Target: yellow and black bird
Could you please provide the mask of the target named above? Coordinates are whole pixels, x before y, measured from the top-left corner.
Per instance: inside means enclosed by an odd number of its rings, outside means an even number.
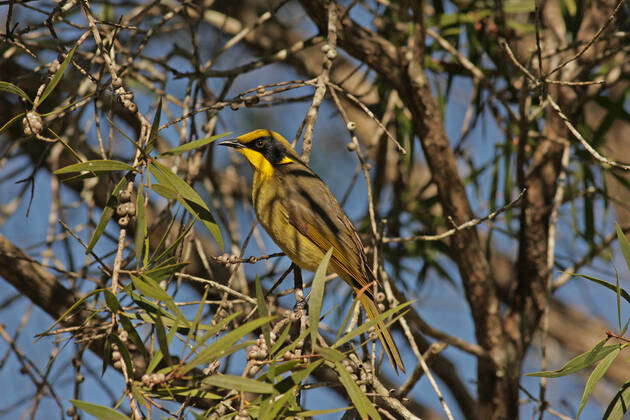
[[[258,220],[275,242],[298,267],[314,272],[327,251],[333,249],[328,271],[335,273],[354,289],[368,317],[372,319],[380,314],[374,299],[371,287],[365,287],[374,281],[374,277],[368,265],[362,242],[355,228],[325,183],[301,159],[285,138],[274,131],[259,129],[221,143],[221,145],[232,147],[247,158],[254,170],[252,193],[254,207]],[[395,369],[404,371],[404,365],[394,340],[384,323],[380,321],[376,328],[382,343]]]

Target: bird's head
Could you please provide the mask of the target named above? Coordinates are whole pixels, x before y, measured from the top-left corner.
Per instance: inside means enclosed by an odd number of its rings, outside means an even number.
[[[246,158],[255,170],[263,175],[271,175],[274,170],[274,166],[287,164],[300,161],[299,157],[287,140],[283,136],[276,132],[264,129],[258,129],[232,139],[221,142],[218,144],[234,148]]]

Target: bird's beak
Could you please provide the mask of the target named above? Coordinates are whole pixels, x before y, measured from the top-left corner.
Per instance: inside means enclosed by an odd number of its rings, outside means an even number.
[[[217,144],[220,144],[218,145],[226,146],[238,149],[246,147],[244,145],[237,141],[239,140],[235,139],[230,139],[228,140],[223,141]]]

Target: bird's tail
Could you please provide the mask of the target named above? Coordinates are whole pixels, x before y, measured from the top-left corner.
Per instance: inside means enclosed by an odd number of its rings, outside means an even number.
[[[379,321],[376,325],[376,329],[383,346],[387,353],[393,366],[398,374],[401,370],[404,374],[405,368],[397,347],[392,336],[383,321]],[[376,318],[380,313],[379,309],[371,297],[364,293],[359,293],[359,299],[367,315],[370,320]]]

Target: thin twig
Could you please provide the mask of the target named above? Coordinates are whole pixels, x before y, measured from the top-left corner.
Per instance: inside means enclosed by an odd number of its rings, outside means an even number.
[[[574,136],[595,159],[601,163],[609,166],[627,171],[630,171],[630,165],[618,163],[602,155],[593,148],[584,138],[574,126],[563,112],[559,106],[549,94],[546,98],[553,109],[554,109],[565,125]]]
[[[521,199],[527,189],[523,189],[516,198],[506,205],[492,212],[486,216],[481,218],[475,218],[453,228],[440,234],[434,235],[418,235],[406,237],[385,237],[382,239],[384,243],[395,243],[418,240],[427,241],[438,241],[453,235],[459,231],[473,227],[487,221],[492,221],[500,214],[514,207]]]
[[[202,278],[192,275],[184,273],[178,272],[177,275],[183,278],[201,283],[205,283],[222,291],[244,300],[251,304],[256,305],[258,301],[233,289],[211,280]]]
[[[312,145],[314,125],[317,118],[318,111],[326,93],[328,83],[330,79],[330,70],[334,59],[337,55],[336,44],[337,46],[337,14],[336,16],[337,7],[334,2],[330,2],[328,8],[328,26],[327,43],[321,49],[324,54],[323,64],[323,70],[317,78],[317,86],[313,98],[312,103],[306,115],[303,126],[305,127],[304,138],[302,148],[302,159],[307,163],[309,162]]]
[[[619,0],[615,8],[605,23],[592,38],[576,55],[568,59],[560,64],[555,68],[548,73],[545,77],[546,78],[550,76],[564,67],[571,62],[576,60],[580,58],[595,42],[599,38],[603,32],[610,24],[613,21],[614,17],[621,7],[625,0]]]

